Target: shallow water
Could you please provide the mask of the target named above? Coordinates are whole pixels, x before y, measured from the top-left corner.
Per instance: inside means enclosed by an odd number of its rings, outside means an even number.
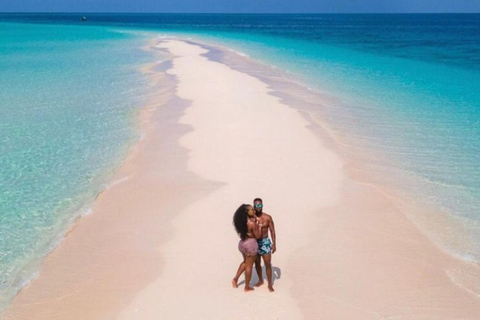
[[[109,31],[104,28],[82,28],[67,26],[8,24],[1,23],[0,31],[0,225],[0,306],[4,305],[35,273],[42,257],[52,249],[75,218],[88,212],[88,207],[103,188],[114,167],[118,165],[130,146],[138,137],[135,121],[136,110],[141,106],[145,80],[137,68],[148,56],[139,48],[145,39]]]

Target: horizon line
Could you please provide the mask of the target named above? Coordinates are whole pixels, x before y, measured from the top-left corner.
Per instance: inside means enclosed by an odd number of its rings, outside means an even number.
[[[346,14],[350,15],[351,14],[421,14],[430,14],[434,15],[439,14],[480,14],[480,12],[146,12],[142,11],[138,12],[126,11],[0,11],[0,14],[8,13],[11,14],[230,14],[234,15],[238,14],[261,15],[275,15],[306,14],[304,15],[313,14],[334,14],[339,15]]]

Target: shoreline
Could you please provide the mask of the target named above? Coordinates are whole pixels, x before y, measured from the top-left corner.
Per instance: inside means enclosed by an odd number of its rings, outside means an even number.
[[[292,75],[275,68],[274,75],[264,71],[272,66],[256,64],[254,69],[247,69],[243,63],[244,55],[236,61],[235,54],[220,59],[218,54],[209,54],[205,55],[214,61],[221,62],[238,71],[247,73],[268,84],[272,90],[269,94],[279,98],[282,102],[300,112],[305,119],[310,123],[309,129],[311,129],[328,149],[332,151],[345,161],[344,172],[346,176],[346,180],[349,187],[342,189],[355,188],[366,194],[373,194],[382,199],[381,201],[367,202],[356,194],[350,194],[343,189],[342,194],[348,198],[354,198],[366,208],[378,211],[377,204],[383,202],[388,211],[396,212],[394,218],[400,221],[413,233],[421,246],[426,246],[431,257],[437,256],[437,262],[442,261],[445,267],[442,282],[447,278],[451,283],[476,299],[480,298],[480,266],[477,262],[462,258],[441,245],[442,241],[435,241],[425,229],[425,224],[432,220],[425,217],[433,217],[436,212],[432,212],[432,208],[427,208],[415,203],[413,214],[421,212],[424,225],[420,224],[407,212],[399,205],[394,185],[388,186],[376,184],[366,170],[364,160],[360,163],[358,158],[349,154],[335,133],[329,131],[329,125],[323,121],[321,107],[328,108],[336,103],[336,98],[324,92],[318,92],[308,87],[298,79],[289,79]],[[445,218],[440,221],[435,221],[437,230],[441,230],[448,233],[454,220]],[[301,90],[284,86],[283,82],[292,83]],[[195,43],[204,48],[215,50],[215,46]],[[228,51],[236,52],[221,46],[224,55],[229,55]],[[314,100],[320,97],[325,99],[319,102]],[[309,250],[314,250],[317,246],[311,245]],[[346,204],[341,203],[336,210],[340,208]],[[311,303],[315,304],[316,300],[312,299]],[[459,225],[457,231],[462,229]],[[390,222],[384,221],[385,225]],[[281,79],[283,77],[289,80]]]
[[[289,105],[303,112],[316,125],[312,126],[326,142],[328,147],[349,163],[348,173],[350,178],[365,184],[377,186],[380,191],[393,200],[416,226],[432,240],[439,249],[457,259],[480,266],[478,247],[480,239],[478,235],[479,225],[472,208],[476,208],[473,203],[464,214],[461,214],[466,204],[457,207],[457,212],[438,199],[445,198],[445,192],[431,192],[422,193],[422,188],[428,189],[429,185],[423,181],[435,177],[425,176],[421,172],[401,165],[403,157],[398,157],[384,145],[375,145],[377,141],[382,141],[382,135],[364,136],[351,126],[356,118],[367,127],[371,121],[375,124],[377,115],[373,112],[366,117],[359,117],[350,110],[355,108],[355,104],[343,101],[343,96],[336,91],[335,96],[321,88],[300,72],[296,74],[291,73],[283,66],[278,70],[274,62],[255,61],[247,55],[245,59],[255,63],[259,69],[247,70],[246,72],[280,89],[273,94]],[[239,71],[246,71],[241,59],[234,59],[228,51],[236,52],[223,45],[219,40],[204,38],[212,41],[211,49],[218,46],[226,57],[218,58],[224,63]],[[285,92],[281,77],[288,78],[288,82],[294,85],[295,89]],[[400,153],[421,153],[421,150],[399,150]],[[257,51],[250,51],[257,58],[262,56]],[[444,174],[448,175],[448,168],[441,167]],[[241,50],[243,44],[239,43],[237,50]],[[387,122],[382,124],[387,127],[391,123]],[[336,83],[337,88],[342,88],[341,84]],[[268,77],[262,73],[267,70]],[[467,167],[465,171],[468,172],[472,169]],[[392,137],[385,137],[387,142]],[[400,125],[393,121],[392,125]],[[453,194],[448,197],[453,199]],[[475,291],[480,295],[480,290]]]
[[[254,175],[248,169],[258,170],[256,163],[239,164],[233,155],[247,162],[246,157],[214,134],[212,125],[221,124],[228,117],[218,105],[214,114],[208,114],[208,109],[196,113],[191,105],[202,107],[213,97],[204,96],[191,85],[183,85],[186,67],[172,75],[172,68],[156,66],[152,69],[169,69],[167,76],[152,72],[152,77],[164,77],[163,81],[170,77],[178,82],[175,87],[158,87],[161,92],[142,114],[142,122],[146,128],[145,138],[140,141],[119,171],[120,183],[114,184],[99,196],[94,206],[94,213],[81,219],[56,250],[46,258],[39,278],[35,280],[15,298],[14,315],[25,314],[25,320],[30,308],[50,319],[52,315],[47,312],[53,310],[44,296],[60,296],[63,304],[67,300],[73,301],[68,307],[65,303],[65,314],[71,318],[72,311],[78,312],[87,301],[96,302],[89,315],[83,315],[83,319],[104,319],[117,318],[118,311],[121,318],[132,319],[142,315],[142,319],[155,317],[155,312],[161,310],[166,318],[173,319],[175,302],[159,288],[176,289],[170,279],[182,280],[184,276],[179,275],[174,267],[185,258],[176,250],[183,250],[178,244],[169,240],[176,239],[184,245],[189,245],[181,239],[191,240],[191,235],[181,231],[182,224],[191,224],[192,229],[203,224],[193,212],[209,208],[222,199],[228,199],[227,217],[216,225],[222,229],[221,238],[229,239],[224,259],[220,265],[233,275],[239,258],[234,246],[229,243],[235,240],[229,219],[235,205],[234,199],[238,202],[251,200],[258,193],[248,193],[249,185],[242,181],[249,179],[258,184],[269,212],[273,215],[283,235],[290,235],[295,240],[293,244],[288,244],[286,239],[281,241],[285,256],[273,255],[274,268],[279,263],[281,276],[277,280],[279,287],[273,298],[259,290],[253,294],[262,302],[281,311],[278,315],[285,316],[285,312],[289,312],[290,318],[312,318],[321,314],[330,318],[370,319],[390,315],[404,316],[415,311],[419,318],[444,319],[454,315],[472,319],[480,314],[479,302],[470,298],[461,290],[457,292],[441,270],[442,265],[467,270],[462,263],[444,255],[390,203],[370,189],[339,175],[342,165],[340,159],[325,147],[326,143],[316,135],[306,134],[301,127],[308,128],[310,133],[320,129],[305,120],[308,114],[291,107],[286,100],[275,96],[276,91],[260,80],[247,72],[236,71],[225,64],[222,70],[212,58],[208,65],[200,58],[207,54],[197,48],[205,48],[188,41],[166,40],[175,43],[166,48],[179,52],[174,59],[190,54],[180,43],[191,46],[189,50],[199,55],[192,54],[191,61],[205,68],[198,71],[224,73],[235,85],[246,86],[239,79],[251,84],[249,93],[258,94],[258,105],[276,111],[250,110],[250,115],[231,109],[243,121],[233,127],[238,131],[238,125],[248,126],[249,130],[255,130],[255,126],[249,127],[249,121],[257,116],[265,120],[274,119],[283,131],[294,120],[293,132],[298,139],[287,137],[288,148],[272,136],[266,140],[276,147],[274,151],[262,155],[261,159],[272,161],[268,166],[264,166]],[[98,292],[91,296],[99,288],[88,284],[95,281],[102,282],[98,275],[105,275],[105,270],[93,270],[99,274],[86,277],[79,274],[84,266],[70,265],[75,258],[68,246],[76,248],[77,252],[86,254],[82,259],[76,258],[81,263],[90,260],[89,250],[99,250],[90,235],[108,232],[108,227],[99,223],[111,223],[104,213],[109,211],[110,220],[118,215],[111,206],[112,199],[131,207],[132,211],[145,211],[143,223],[127,217],[128,211],[119,216],[136,226],[137,233],[148,229],[151,234],[132,247],[128,242],[122,252],[115,256],[116,261],[123,261],[120,254],[135,255],[140,253],[144,260],[143,269],[149,271],[139,276],[143,281],[127,281],[117,274],[117,280],[122,279],[123,298],[117,297],[103,282],[105,298]],[[230,310],[216,310],[214,314],[219,320],[222,316],[240,315],[242,311],[234,303],[247,303],[251,297],[246,298],[238,292],[232,292],[227,278],[225,285],[228,290],[220,286],[222,282],[212,278],[218,275],[203,267],[203,272],[211,275],[207,288],[215,290],[208,292],[223,300]],[[312,186],[319,187],[314,178],[325,178],[309,171],[315,167],[328,176],[334,187],[322,184],[324,194],[306,197],[312,191],[285,185],[293,181],[304,181],[288,172],[284,172],[285,177],[278,178],[285,164],[293,165],[302,179],[306,179]],[[138,197],[142,197],[149,190],[162,191],[170,195],[163,197],[161,204],[170,205],[169,209],[182,214],[176,215],[166,209],[161,210],[161,219],[156,212],[157,208],[139,207],[138,198],[132,204],[123,197],[132,196],[128,192],[138,188],[143,188]],[[297,165],[296,160],[279,151],[298,147],[295,142],[304,138],[308,141],[303,153],[313,157],[305,168]],[[184,299],[195,302],[196,311],[201,310],[208,314],[199,288],[192,287],[193,292],[201,296],[185,294]],[[122,177],[141,172],[145,163],[152,165],[158,177],[150,178],[151,172],[144,172],[144,180],[129,179],[122,182]],[[58,287],[50,282],[58,276],[58,270],[74,271],[84,286],[76,286],[69,275],[58,281]],[[304,210],[301,216],[302,221],[290,221],[289,216],[292,207],[284,201],[289,200]],[[252,148],[237,136],[234,146],[244,151]],[[119,225],[120,230],[134,242],[136,237],[124,226]],[[154,225],[166,233],[157,239],[151,229]],[[219,150],[218,145],[226,148],[221,157],[208,157]],[[409,309],[410,305],[419,303],[421,297],[424,309]],[[471,310],[462,311],[457,306],[468,301]],[[221,166],[231,165],[226,160],[235,163],[233,174]],[[321,171],[318,161],[322,162],[334,172]],[[309,146],[315,146],[322,151],[311,156]],[[286,223],[301,230],[305,233],[294,232],[285,227]],[[84,240],[91,240],[90,247],[82,247],[81,232]],[[105,240],[117,239],[122,233],[112,233]],[[146,249],[137,245],[150,246],[152,238],[156,244],[155,248]],[[358,288],[377,291],[368,296],[364,291],[357,292]],[[438,313],[437,306],[443,309],[450,304],[449,312]],[[389,249],[401,247],[401,254],[391,253]],[[176,96],[171,100],[168,90],[176,90]],[[148,195],[151,200],[158,200],[158,193]],[[359,208],[363,208],[363,217],[354,214]],[[45,300],[43,304],[31,305],[36,299]],[[392,228],[391,221],[395,221],[402,229]],[[166,162],[159,168],[154,166],[155,161]],[[166,260],[165,256],[176,258],[173,264]],[[173,137],[177,140],[163,141],[162,137]],[[177,195],[177,203],[167,198]],[[280,109],[285,113],[283,118],[277,115]],[[213,123],[208,119],[207,114],[218,121]],[[152,140],[152,133],[163,133]],[[413,273],[415,278],[402,284]],[[182,211],[177,207],[179,203],[185,203]],[[188,277],[195,284],[199,284],[198,279]],[[364,217],[369,217],[370,225],[365,224]],[[344,283],[343,279],[354,280],[351,284]],[[116,249],[117,244],[110,244],[109,249]],[[332,242],[339,251],[332,252]],[[197,244],[201,247],[208,249],[208,244]],[[123,270],[123,276],[133,271]],[[436,287],[440,285],[448,289],[440,290]],[[414,261],[425,254],[427,258]],[[371,264],[366,257],[371,258],[375,263]],[[276,182],[272,187],[267,181]],[[62,309],[55,309],[59,316]],[[439,301],[432,301],[432,297],[437,297]],[[82,296],[81,290],[89,292]],[[175,106],[173,110],[164,106]],[[168,302],[173,303],[172,307],[167,306]],[[265,170],[273,170],[265,175]],[[234,189],[229,189],[228,185],[233,185]],[[395,281],[390,281],[393,273]],[[182,283],[189,288],[190,283]],[[254,310],[258,314],[260,306]],[[151,150],[160,145],[157,151]],[[265,314],[266,319],[273,315]],[[361,251],[361,255],[352,250]],[[358,311],[364,312],[360,317]],[[176,191],[167,190],[173,187]],[[303,200],[300,204],[297,197]],[[163,307],[156,306],[154,301]],[[247,137],[252,139],[260,136]],[[179,141],[180,147],[174,142]],[[278,135],[282,134],[279,128]]]
[[[194,198],[198,195],[188,194],[189,184],[200,185],[202,181],[181,168],[187,157],[186,151],[175,144],[159,138],[167,132],[170,138],[177,139],[190,129],[177,123],[182,108],[187,107],[176,101],[170,101],[174,98],[175,82],[162,71],[164,60],[147,66],[143,71],[153,85],[148,104],[142,108],[137,117],[142,136],[135,145],[131,147],[129,153],[104,190],[100,192],[91,208],[91,213],[80,218],[71,226],[55,249],[44,258],[39,275],[22,288],[10,304],[0,316],[0,319],[12,317],[20,318],[51,319],[54,313],[59,319],[72,319],[72,308],[80,319],[116,319],[114,310],[121,309],[123,304],[141,287],[159,275],[162,258],[154,252],[150,255],[141,251],[140,245],[149,246],[152,240],[156,243],[163,241],[170,236],[168,225],[172,215],[167,207],[158,210],[167,223],[164,227],[153,214],[156,208],[149,207],[147,199],[164,198],[177,191],[187,198]],[[128,197],[143,199],[146,204],[139,210],[143,215],[136,214],[136,208],[132,208],[133,216],[123,208],[131,205]],[[123,253],[128,253],[129,258],[138,257],[142,261],[130,263],[130,269],[118,265]],[[134,281],[124,281],[137,263],[142,263],[142,268]],[[147,190],[136,190],[140,180],[144,185],[150,185],[165,195],[158,196]],[[137,237],[147,229],[157,225],[161,233],[148,232],[141,237]],[[149,178],[148,170],[155,166],[159,177]],[[163,108],[173,103],[179,110],[172,112],[171,108]],[[174,169],[173,173],[158,169],[167,166]],[[171,180],[179,176],[183,179],[183,185]],[[135,225],[138,230],[130,230],[126,224]],[[94,308],[84,309],[86,300]],[[129,238],[123,240],[119,237],[114,244],[112,236]],[[117,272],[108,275],[109,268]],[[58,274],[58,269],[62,269],[62,275]],[[122,222],[112,223],[120,218]],[[108,224],[113,225],[110,232]],[[171,156],[166,155],[171,150]],[[70,302],[65,306],[64,301]]]

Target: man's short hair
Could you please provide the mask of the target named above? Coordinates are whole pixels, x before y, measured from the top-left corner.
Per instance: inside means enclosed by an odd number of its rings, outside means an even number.
[[[255,198],[253,202],[259,201],[263,203],[263,200],[260,198]]]

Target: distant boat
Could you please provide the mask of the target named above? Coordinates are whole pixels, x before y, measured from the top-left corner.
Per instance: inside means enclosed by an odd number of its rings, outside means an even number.
[[[87,19],[84,15],[81,19],[81,22],[86,22],[87,20]]]

